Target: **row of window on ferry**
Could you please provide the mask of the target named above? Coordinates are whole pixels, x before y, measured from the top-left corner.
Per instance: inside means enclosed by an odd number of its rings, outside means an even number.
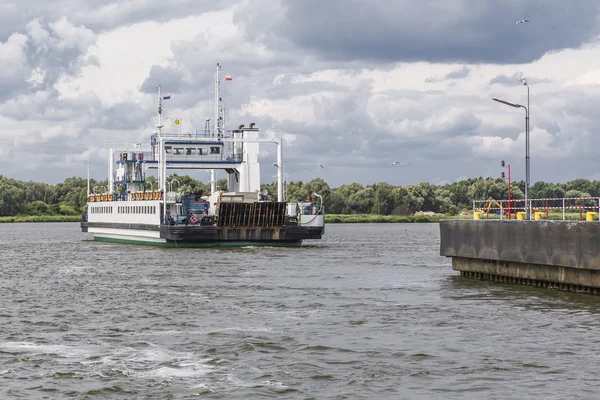
[[[156,206],[117,206],[117,214],[156,214]],[[112,214],[114,206],[102,206],[98,207],[90,207],[90,213],[95,214]]]
[[[181,155],[203,155],[216,154],[220,154],[221,148],[216,146],[208,148],[200,147],[202,148],[181,148],[169,146],[165,146],[165,150],[166,154]]]
[[[155,214],[156,212],[156,206],[118,206],[117,209],[117,213],[122,214]]]
[[[113,209],[113,207],[111,206],[93,206],[95,207],[90,207],[90,213],[93,214],[108,214],[112,213]]]

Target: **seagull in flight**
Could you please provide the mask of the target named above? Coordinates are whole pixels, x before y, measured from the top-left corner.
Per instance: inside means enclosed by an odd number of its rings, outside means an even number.
[[[401,163],[399,161],[395,161],[391,163],[391,165],[395,165]]]
[[[322,168],[324,168],[322,164],[316,164]]]
[[[517,26],[518,24],[527,23],[529,22],[529,20],[523,19],[516,22]]]

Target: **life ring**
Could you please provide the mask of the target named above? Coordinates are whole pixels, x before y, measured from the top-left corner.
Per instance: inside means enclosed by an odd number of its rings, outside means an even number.
[[[194,215],[192,215],[189,220],[190,223],[192,224],[196,224],[198,222],[198,218]]]

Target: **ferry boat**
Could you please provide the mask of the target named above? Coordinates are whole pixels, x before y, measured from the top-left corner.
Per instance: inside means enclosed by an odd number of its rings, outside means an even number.
[[[217,64],[215,79],[215,116],[212,129],[208,118],[202,134],[183,134],[179,132],[168,132],[164,129],[163,102],[170,96],[163,96],[159,86],[156,130],[152,134],[146,152],[143,144],[134,151],[110,149],[108,187],[105,193],[90,192],[88,175],[88,200],[81,224],[82,231],[91,233],[96,241],[179,247],[214,247],[300,245],[306,239],[321,239],[324,232],[324,207],[321,196],[315,192],[302,203],[289,203],[284,200],[283,179],[282,138],[262,136],[254,123],[231,130],[224,130],[224,108],[220,93],[220,65]],[[167,181],[168,169],[210,170],[212,193],[183,193],[180,189],[173,191],[175,180]],[[258,159],[260,145],[275,144],[277,150],[277,200],[270,199],[266,190],[260,191],[260,167]],[[215,170],[224,170],[227,174],[228,191],[217,190]],[[157,170],[158,188],[152,188],[146,177],[147,170]]]

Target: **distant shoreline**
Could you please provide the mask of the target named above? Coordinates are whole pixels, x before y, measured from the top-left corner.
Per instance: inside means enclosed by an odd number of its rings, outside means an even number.
[[[433,216],[423,215],[413,215],[409,216],[389,215],[364,214],[325,214],[325,223],[403,223],[425,223],[438,222],[443,219],[451,219],[460,218],[457,216],[453,216],[437,215]]]
[[[462,218],[457,216],[443,216],[439,215],[433,216],[422,215],[414,216],[406,216],[366,214],[325,214],[325,223],[331,224],[340,223],[425,223],[438,222],[443,219],[451,219]],[[75,215],[68,216],[58,215],[53,215],[51,216],[12,216],[0,217],[0,223],[37,223],[60,222],[81,222],[81,215]]]
[[[80,222],[82,218],[81,215],[52,215],[50,216],[6,216],[0,217],[0,223],[36,223],[59,222]]]

